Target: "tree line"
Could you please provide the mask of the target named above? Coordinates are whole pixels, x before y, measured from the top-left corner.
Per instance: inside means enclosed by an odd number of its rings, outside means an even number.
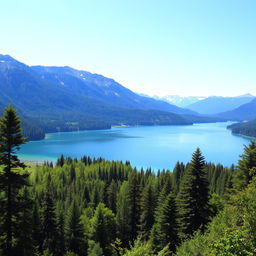
[[[237,166],[225,167],[206,162],[200,149],[196,148],[188,165],[178,161],[173,171],[165,170],[155,172],[150,169],[137,169],[132,167],[129,162],[113,161],[107,161],[101,158],[84,157],[79,160],[61,156],[56,163],[46,162],[42,165],[34,165],[28,168],[16,157],[19,146],[25,142],[20,126],[20,121],[14,109],[9,105],[0,121],[0,164],[1,168],[0,177],[0,215],[0,255],[14,256],[19,255],[85,256],[158,255],[192,255],[188,251],[195,251],[195,241],[207,241],[209,230],[213,223],[225,209],[230,197],[243,191],[252,184],[256,169],[256,145],[254,141],[246,148]],[[222,248],[222,241],[218,238],[219,245],[215,240],[213,251],[220,252],[218,246]],[[233,230],[230,235],[237,235],[239,241],[241,234],[232,234]],[[207,248],[213,246],[209,244]]]
[[[256,120],[254,120],[252,121],[244,122],[240,123],[236,123],[229,126],[227,128],[232,130],[232,133],[236,134],[241,135],[252,137],[256,137]]]

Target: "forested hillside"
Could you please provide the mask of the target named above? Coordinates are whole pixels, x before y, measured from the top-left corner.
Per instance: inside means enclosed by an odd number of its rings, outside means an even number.
[[[98,74],[93,74],[87,71],[77,70],[67,66],[63,67],[52,67],[36,66],[32,66],[31,69],[37,73],[44,81],[49,82],[53,84],[57,87],[65,88],[67,91],[88,97],[93,98],[112,105],[125,108],[140,109],[148,110],[153,109],[162,111],[166,111],[178,114],[197,114],[190,110],[178,107],[172,104],[166,102],[162,100],[157,100],[153,98],[149,97],[145,97],[137,94],[126,88],[112,79],[103,76]]]
[[[152,125],[193,124],[193,116],[187,119],[181,115],[185,114],[189,115],[194,114],[192,111],[180,108],[162,101],[159,101],[145,97],[140,96],[122,86],[113,80],[102,76],[83,71],[79,71],[68,67],[30,67],[18,61],[7,55],[0,55],[0,112],[7,105],[12,104],[17,110],[23,121],[23,127],[26,135],[31,139],[42,139],[47,132],[70,131],[93,129],[106,129],[111,127],[111,125]]]
[[[169,242],[171,251],[178,245],[181,238],[190,234],[199,228],[203,220],[189,219],[183,219],[184,211],[193,211],[193,202],[189,203],[190,198],[187,190],[191,181],[191,168],[194,168],[201,156],[198,150],[194,155],[194,159],[190,166],[178,162],[173,173],[169,171],[160,171],[155,174],[149,169],[145,170],[137,170],[131,167],[129,163],[111,162],[100,159],[92,159],[85,157],[80,160],[60,157],[55,168],[50,162],[42,166],[34,166],[29,169],[29,182],[31,186],[28,190],[29,197],[33,202],[33,207],[24,212],[26,220],[29,224],[26,237],[31,255],[37,250],[42,253],[47,249],[54,255],[63,255],[68,251],[72,251],[80,255],[94,255],[93,252],[98,251],[96,255],[115,255],[117,252],[113,245],[128,249],[131,242],[140,238],[144,242],[150,240],[155,251],[161,251]],[[207,177],[204,181],[209,184],[209,193],[198,195],[197,201],[211,198],[212,203],[201,213],[206,225],[211,216],[215,215],[220,201],[230,185],[233,170],[219,165],[207,164],[203,167]],[[177,224],[167,229],[168,223]],[[175,198],[181,202],[175,204]]]
[[[84,157],[79,160],[61,156],[55,164],[47,162],[42,165],[25,166],[16,156],[19,146],[25,142],[20,127],[20,122],[14,109],[9,105],[0,121],[0,220],[0,256],[112,256],[161,256],[174,255],[178,256],[191,255],[216,256],[223,255],[255,255],[256,241],[255,208],[256,141],[245,147],[237,166],[225,167],[206,162],[201,151],[197,148],[188,164],[177,163],[174,170],[160,170],[155,173],[150,169],[137,169],[132,167],[129,162],[107,161],[101,158],[95,159]]]
[[[217,117],[208,117],[200,116],[191,110],[180,108],[166,102],[147,97],[141,96],[129,90],[113,80],[100,75],[94,74],[84,71],[76,70],[69,67],[50,67],[36,66],[30,67],[18,61],[7,55],[0,55],[0,115],[4,107],[10,104],[14,106],[23,121],[22,125],[26,136],[31,140],[43,139],[45,134],[49,132],[70,131],[97,129],[108,129],[113,125],[185,125],[192,124],[196,122],[211,122],[225,120]]]
[[[248,136],[252,137],[256,137],[256,120],[255,120],[253,121],[252,121],[240,123],[233,124],[227,127],[227,128],[232,130],[232,133],[240,135]]]

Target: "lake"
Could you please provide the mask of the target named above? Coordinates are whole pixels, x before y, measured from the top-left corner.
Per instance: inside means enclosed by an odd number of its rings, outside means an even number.
[[[248,138],[232,135],[230,130],[226,130],[226,126],[231,123],[208,123],[204,124],[197,124],[186,126],[151,126],[129,127],[118,127],[107,130],[81,131],[75,132],[49,133],[44,140],[29,142],[22,146],[19,156],[22,160],[39,161],[45,160],[54,161],[61,155],[80,158],[85,155],[93,157],[102,157],[109,160],[129,160],[133,166],[140,167],[151,167],[154,169],[161,169],[165,168],[172,169],[177,161],[182,161],[185,163],[189,161],[194,150],[199,146],[207,162],[220,163],[229,167],[232,163],[236,164],[240,155],[243,151],[243,145],[248,145],[250,141]]]

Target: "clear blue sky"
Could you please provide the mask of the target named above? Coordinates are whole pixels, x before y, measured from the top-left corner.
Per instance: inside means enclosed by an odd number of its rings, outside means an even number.
[[[29,65],[66,65],[95,73],[99,73],[112,78],[129,88],[137,92],[161,95],[173,94],[186,95],[237,95],[247,93],[256,94],[256,0],[250,0],[82,0],[7,0],[1,1],[0,28],[0,53],[9,55]]]

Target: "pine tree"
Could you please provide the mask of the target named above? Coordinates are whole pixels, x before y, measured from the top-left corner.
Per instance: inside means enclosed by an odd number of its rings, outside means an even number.
[[[159,194],[157,199],[156,206],[154,214],[155,221],[157,219],[163,204],[167,196],[171,193],[172,189],[171,185],[170,184],[170,176],[165,174],[165,177],[168,179],[165,179],[165,181]]]
[[[67,218],[66,223],[66,232],[67,250],[75,253],[82,256],[86,254],[87,246],[86,242],[84,238],[84,232],[83,227],[80,221],[80,214],[78,206],[76,201],[74,199],[70,207]]]
[[[91,200],[90,200],[91,202],[94,206],[95,207],[98,205],[101,200],[100,201],[100,197],[99,188],[96,186],[95,186],[92,192],[91,196]]]
[[[178,240],[178,235],[177,214],[176,204],[175,201],[174,196],[171,192],[166,198],[161,206],[157,215],[157,218],[151,233],[151,241],[154,248],[158,251],[159,251],[166,246],[169,245],[169,248],[173,253]]]
[[[200,228],[203,230],[208,222],[210,213],[208,204],[209,200],[209,193],[208,182],[204,170],[205,162],[201,152],[198,147],[192,156],[192,160],[189,165],[185,172],[181,182],[180,189],[179,193],[177,197],[177,201],[179,220],[179,228],[181,233],[181,237],[193,234],[192,233]]]
[[[118,194],[117,201],[117,212],[116,216],[117,228],[117,233],[118,237],[121,241],[124,247],[127,247],[129,244],[130,235],[131,231],[130,220],[130,207],[127,202],[128,188],[128,182],[124,181],[121,186]]]
[[[94,217],[92,219],[92,237],[95,242],[99,243],[100,246],[103,250],[104,255],[107,256],[111,256],[112,254],[112,250],[111,243],[113,243],[115,239],[116,227],[115,217],[112,211],[106,207],[103,203],[99,203],[95,211]]]
[[[236,171],[233,178],[233,182],[235,187],[239,189],[243,188],[247,185],[248,185],[255,173],[252,172],[252,168],[256,167],[256,141],[252,141],[248,146],[244,146],[244,153],[240,156],[241,158],[238,162],[237,170]]]
[[[0,166],[2,166],[2,170],[0,172],[0,191],[2,192],[0,209],[1,227],[0,226],[2,240],[1,245],[3,250],[3,254],[9,256],[13,255],[14,238],[14,233],[16,233],[15,228],[17,220],[22,209],[21,204],[18,199],[18,194],[20,189],[25,186],[28,185],[27,180],[28,175],[20,173],[21,168],[25,169],[25,165],[18,159],[17,152],[20,148],[20,145],[24,144],[26,140],[23,136],[20,124],[20,120],[12,106],[9,106],[5,109],[3,118],[0,119]]]
[[[56,255],[58,256],[62,256],[66,251],[65,236],[65,232],[64,228],[65,224],[64,215],[62,211],[58,213],[57,220],[57,234],[56,251]]]
[[[37,251],[42,252],[43,240],[42,232],[41,229],[42,225],[41,224],[41,220],[39,211],[39,207],[37,202],[35,202],[33,206],[32,215],[31,223],[32,229],[32,236],[34,243],[34,245],[37,250]]]
[[[107,189],[107,207],[113,211],[115,214],[116,212],[117,195],[117,192],[118,188],[116,183],[113,179],[112,181]]]
[[[155,191],[152,182],[150,182],[143,190],[141,198],[141,203],[140,208],[141,206],[140,225],[140,233],[142,237],[143,240],[148,240],[150,232],[150,231],[154,223],[154,213],[156,204]]]
[[[56,166],[61,166],[62,167],[64,165],[65,161],[64,155],[62,154],[61,153],[61,157],[57,159]]]
[[[21,193],[20,200],[22,209],[18,220],[17,223],[17,232],[18,232],[15,236],[17,237],[16,242],[15,251],[13,255],[20,256],[33,256],[36,250],[33,239],[32,235],[33,227],[31,224],[32,220],[32,212],[33,202],[30,198],[28,190],[26,186]]]
[[[75,166],[72,164],[71,163],[70,170],[70,179],[72,183],[76,178],[76,175]]]
[[[177,194],[179,190],[179,187],[181,179],[184,173],[185,167],[183,163],[177,162],[174,169],[173,173],[174,183],[174,190],[175,194]]]
[[[139,225],[140,207],[140,185],[137,172],[133,171],[135,172],[130,173],[128,180],[127,202],[129,209],[129,214],[130,220],[129,218],[129,223],[131,230],[130,236],[130,240],[133,241],[135,240],[138,234]]]
[[[43,204],[42,225],[43,246],[44,250],[48,249],[53,255],[56,255],[56,251],[57,233],[57,226],[56,219],[55,206],[49,189],[48,187],[46,192],[45,192]]]

